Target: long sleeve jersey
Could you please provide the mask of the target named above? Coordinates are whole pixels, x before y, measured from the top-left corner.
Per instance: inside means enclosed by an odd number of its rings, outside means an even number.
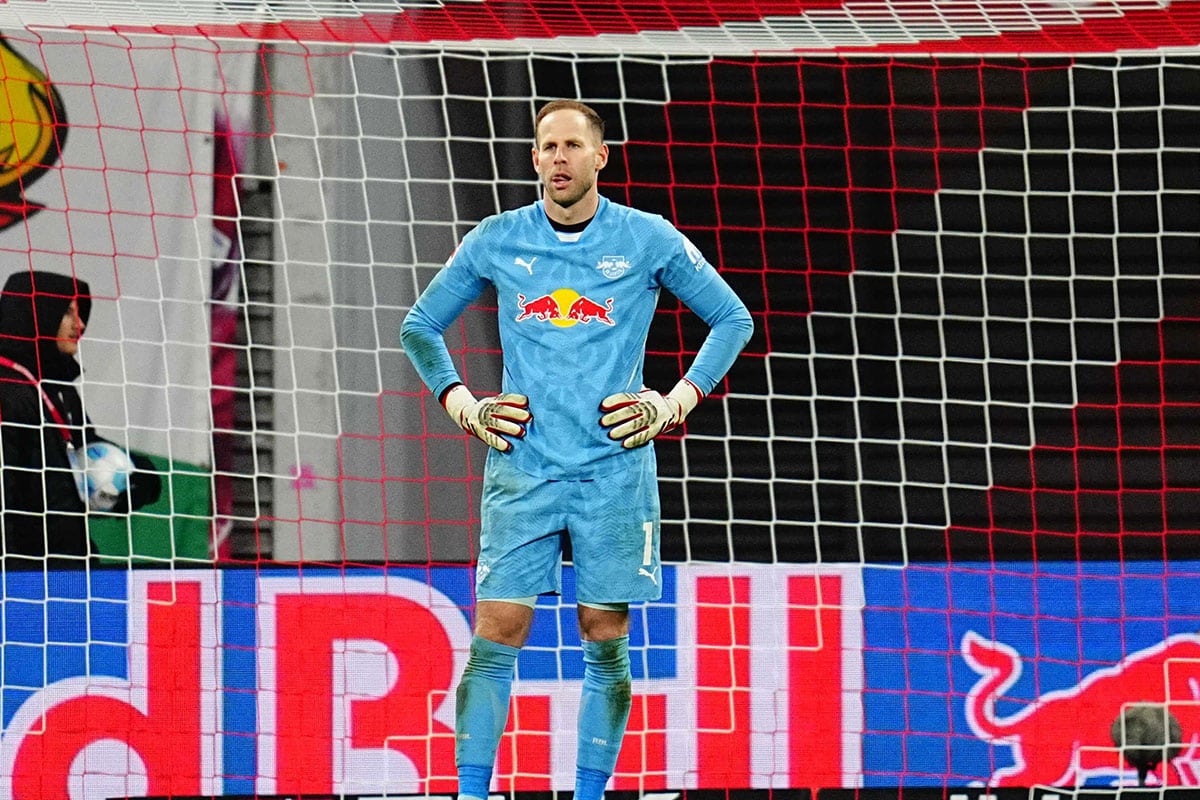
[[[488,285],[495,286],[503,367],[502,391],[527,395],[533,419],[525,436],[506,454],[522,472],[551,479],[591,479],[626,467],[623,458],[637,456],[610,439],[599,423],[601,399],[615,392],[641,390],[647,337],[661,288],[666,288],[709,326],[709,333],[684,376],[707,395],[721,380],[753,333],[752,319],[744,304],[695,246],[666,219],[600,198],[597,214],[577,238],[564,241],[550,224],[540,201],[490,217],[466,235],[455,252],[419,298],[401,326],[401,342],[425,384],[437,397],[460,379],[442,334]]]

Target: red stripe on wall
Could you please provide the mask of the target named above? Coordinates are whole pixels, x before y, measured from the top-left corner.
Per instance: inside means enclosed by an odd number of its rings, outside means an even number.
[[[697,762],[700,788],[737,788],[750,786],[750,578],[744,577],[701,577],[696,580],[697,618],[696,640]]]
[[[841,615],[839,608],[841,597],[841,576],[821,576],[819,586],[817,576],[792,576],[788,583],[788,656],[790,787],[841,786],[844,756],[842,738],[843,705]]]

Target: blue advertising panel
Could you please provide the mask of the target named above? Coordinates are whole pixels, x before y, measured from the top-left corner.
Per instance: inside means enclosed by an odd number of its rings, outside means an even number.
[[[1093,563],[897,566],[674,565],[663,571],[664,599],[632,609],[633,711],[613,790],[733,789],[1108,786],[1135,783],[1138,774],[1113,744],[1112,724],[1135,704],[1157,703],[1182,728],[1181,742],[1146,778],[1151,785],[1196,786],[1200,726],[1200,597],[1193,591],[1200,563]],[[4,576],[0,762],[0,800],[154,795],[453,792],[453,691],[470,645],[473,573],[468,568],[279,568],[267,569],[98,571]],[[558,791],[573,785],[574,731],[582,669],[570,572],[561,598],[540,599],[533,635],[520,657],[509,722],[497,764],[496,791]]]
[[[9,573],[4,588],[3,672],[0,798],[81,799],[160,794],[394,793],[449,792],[454,788],[453,689],[470,650],[473,571],[464,567],[304,567],[300,568]],[[665,568],[661,574],[663,598],[633,609],[630,632],[634,701],[627,742],[612,786],[628,790],[691,782],[699,788],[752,781],[754,746],[780,732],[752,730],[755,710],[787,691],[790,672],[773,668],[788,646],[775,636],[789,612],[776,595],[784,579],[809,585],[818,579],[813,571],[757,567]],[[509,722],[497,769],[498,789],[559,790],[573,785],[574,726],[583,667],[575,616],[573,573],[565,571],[563,596],[540,598],[533,634],[519,659]],[[841,664],[841,649],[831,650],[825,664]],[[840,717],[827,726],[834,740],[841,732]],[[749,606],[751,596],[768,601],[757,611]],[[753,654],[744,642],[761,641]]]
[[[1200,662],[1200,595],[1195,589],[1200,563],[1107,562],[910,565],[903,569],[864,569],[864,733],[862,745],[864,785],[936,786],[987,783],[994,786],[1107,785],[1130,778],[1130,769],[1115,754],[1110,728],[1125,705],[1137,702],[1169,702],[1172,713],[1181,720],[1191,743],[1169,769],[1167,779],[1194,785],[1193,750],[1200,728],[1196,705]]]

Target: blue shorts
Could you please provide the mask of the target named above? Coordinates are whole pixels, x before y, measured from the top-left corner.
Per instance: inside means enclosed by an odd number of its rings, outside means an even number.
[[[477,600],[498,600],[561,593],[562,534],[570,535],[577,600],[590,603],[623,603],[660,599],[660,507],[654,451],[646,447],[625,459],[630,468],[590,480],[551,480],[532,476],[514,467],[501,453],[489,454],[485,467],[481,508],[481,549],[476,576]]]

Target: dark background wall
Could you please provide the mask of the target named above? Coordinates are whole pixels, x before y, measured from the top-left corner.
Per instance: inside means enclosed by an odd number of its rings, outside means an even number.
[[[1014,558],[1160,558],[1185,552],[1198,529],[1195,416],[1200,249],[1200,166],[1196,63],[1007,61],[733,61],[668,69],[670,102],[660,112],[630,113],[604,180],[610,196],[663,214],[680,226],[722,270],[755,312],[758,334],[729,378],[725,409],[704,406],[687,428],[695,438],[659,447],[664,470],[665,515],[674,520],[666,547],[671,558],[803,561]],[[694,350],[700,331],[667,302],[652,336],[648,382],[669,386],[683,365],[678,350]]]
[[[477,219],[537,196],[529,161],[530,117],[540,101],[580,96],[607,115],[612,154],[601,185],[608,197],[662,214],[683,229],[742,295],[756,318],[756,335],[720,390],[688,420],[687,437],[659,440],[665,557],[671,560],[873,562],[1015,559],[1163,559],[1186,553],[1200,531],[1197,414],[1197,269],[1200,264],[1200,60],[1184,57],[1100,59],[715,59],[459,56],[406,54],[397,89],[403,136],[388,138],[388,164],[408,164],[406,209],[449,224],[417,223],[401,263],[415,264],[418,291]],[[385,527],[389,559],[470,560],[483,452],[455,438],[428,397],[419,417],[407,405],[419,389],[401,366],[399,383],[387,383],[378,429],[362,433],[402,443],[409,455],[383,467],[406,491],[388,504]],[[671,386],[703,339],[703,326],[665,295],[649,343],[647,383]],[[448,340],[481,390],[498,385],[492,299],[485,295]]]

